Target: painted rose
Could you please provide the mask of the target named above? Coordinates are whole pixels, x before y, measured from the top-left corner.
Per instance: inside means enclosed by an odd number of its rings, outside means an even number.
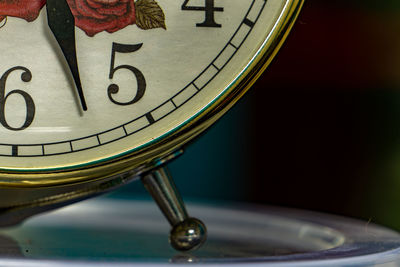
[[[46,0],[0,0],[0,21],[2,21],[5,17],[9,16],[21,18],[26,20],[30,22],[31,21],[35,20],[38,16],[42,7],[46,4]]]
[[[85,31],[87,35],[92,36],[100,32],[105,31],[112,33],[121,29],[136,22],[135,9],[135,5],[134,0],[67,0],[68,3],[72,12],[75,17],[75,25]]]

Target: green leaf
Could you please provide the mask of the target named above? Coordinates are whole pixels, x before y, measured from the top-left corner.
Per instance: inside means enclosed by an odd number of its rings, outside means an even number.
[[[145,30],[157,28],[161,28],[166,29],[164,12],[155,0],[139,0],[135,2],[136,22],[137,26],[142,29]]]

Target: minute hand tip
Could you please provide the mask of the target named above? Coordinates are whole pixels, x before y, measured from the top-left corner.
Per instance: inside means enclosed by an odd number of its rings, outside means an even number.
[[[47,10],[48,24],[60,47],[67,61],[73,77],[81,103],[82,109],[86,111],[87,107],[83,92],[81,83],[79,73],[76,54],[75,33],[75,20],[73,15],[66,0],[47,0],[46,8]]]

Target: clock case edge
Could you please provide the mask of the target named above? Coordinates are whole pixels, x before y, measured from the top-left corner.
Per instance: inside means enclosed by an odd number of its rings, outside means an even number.
[[[42,207],[51,205],[57,207],[102,193],[124,184],[171,160],[181,153],[182,149],[207,129],[226,113],[251,87],[271,62],[283,44],[293,26],[304,3],[304,0],[287,0],[287,8],[269,40],[264,46],[259,56],[241,77],[240,81],[196,118],[168,136],[140,150],[121,157],[97,164],[69,170],[51,171],[6,171],[0,170],[0,213],[3,213],[1,209],[19,209],[23,206],[38,209]]]

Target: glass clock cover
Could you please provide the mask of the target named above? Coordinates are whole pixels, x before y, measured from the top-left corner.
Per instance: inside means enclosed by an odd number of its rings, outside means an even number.
[[[179,135],[185,127],[191,126],[214,105],[219,104],[256,68],[260,69],[259,61],[265,61],[265,53],[274,53],[291,23],[293,16],[300,4],[292,0],[186,0],[178,1],[156,0],[81,0],[47,1],[47,13],[44,0],[11,1],[0,1],[0,51],[0,143],[1,171],[6,172],[56,172],[89,167],[117,160],[138,152],[173,135]],[[180,145],[192,138],[188,136],[179,141]],[[71,14],[67,14],[63,2],[68,6]],[[20,182],[26,182],[26,176]],[[18,175],[13,181],[18,182]]]

